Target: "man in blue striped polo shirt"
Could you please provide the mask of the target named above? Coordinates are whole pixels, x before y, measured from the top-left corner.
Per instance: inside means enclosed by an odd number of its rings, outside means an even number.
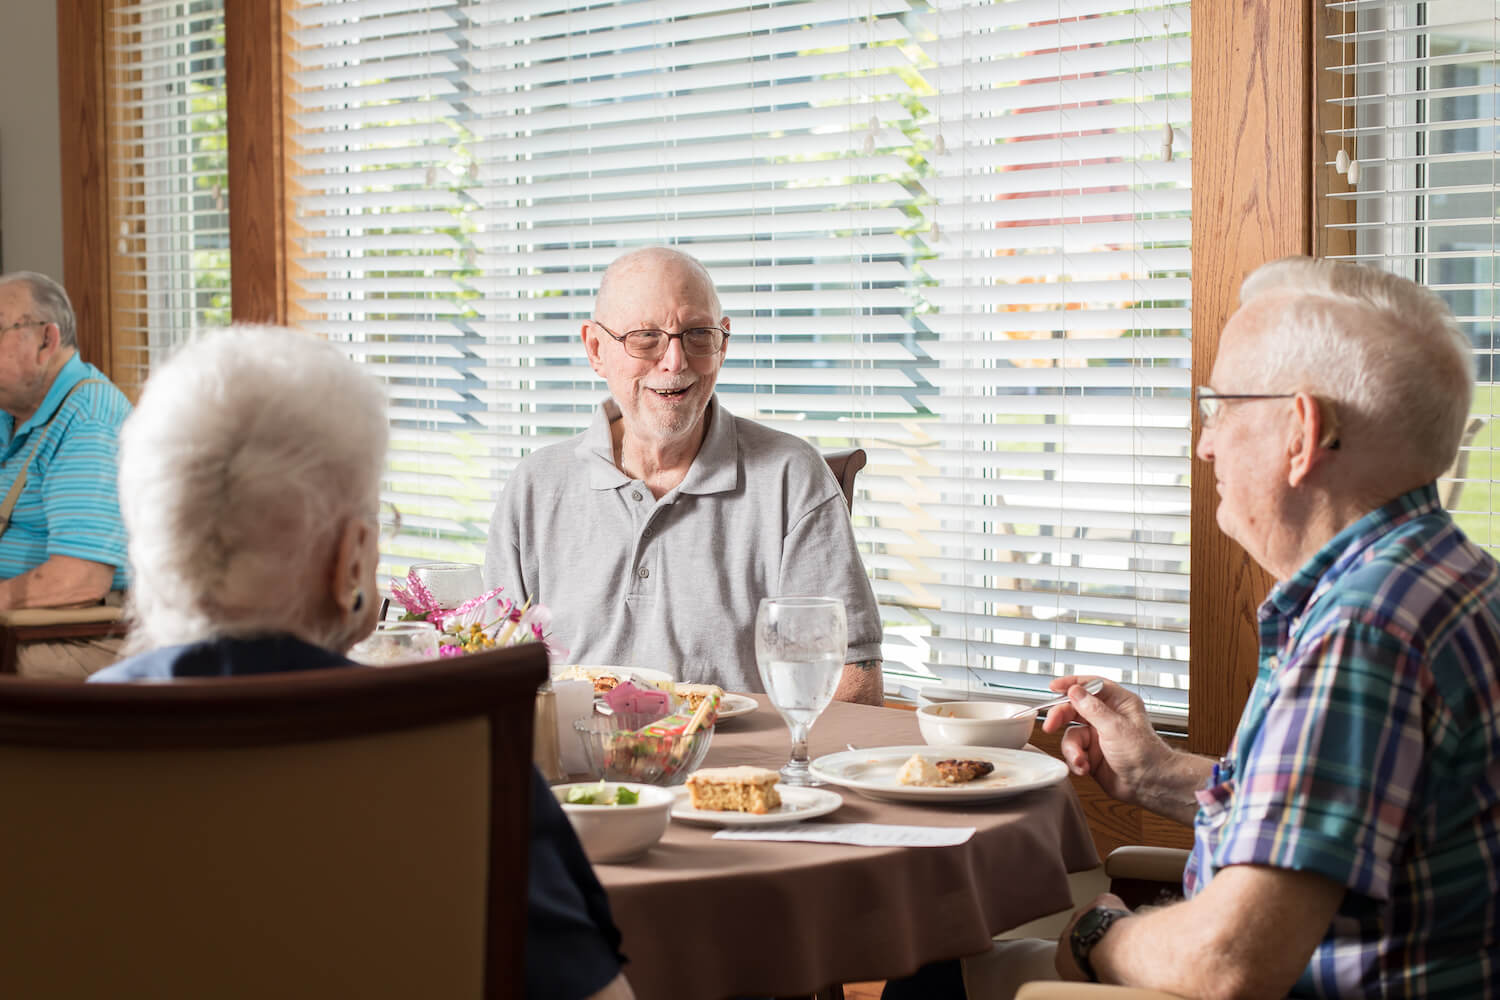
[[[1063,755],[1076,774],[1093,774],[1110,794],[1195,825],[1182,904],[1134,915],[1107,893],[1079,911],[1054,953],[1062,975],[1153,988],[1184,996],[1500,997],[1500,564],[1465,535],[1439,501],[1435,482],[1453,463],[1471,407],[1473,371],[1468,342],[1442,301],[1422,287],[1382,271],[1348,263],[1292,258],[1263,266],[1244,282],[1241,308],[1225,327],[1209,387],[1199,387],[1199,457],[1211,463],[1218,494],[1217,523],[1279,580],[1259,610],[1260,670],[1229,753],[1217,761],[1173,751],[1152,733],[1140,700],[1114,683],[1092,697],[1068,677],[1054,682],[1072,701],[1046,720],[1049,732],[1080,720],[1064,737]]]
[[[64,289],[48,277],[30,271],[0,275],[0,525],[0,610],[82,607],[105,601],[125,588],[126,538],[117,503],[116,441],[118,429],[131,409],[128,400],[99,370],[78,357],[74,312]],[[82,677],[116,658],[112,639],[63,643],[27,643],[19,651],[20,672],[31,675]]]

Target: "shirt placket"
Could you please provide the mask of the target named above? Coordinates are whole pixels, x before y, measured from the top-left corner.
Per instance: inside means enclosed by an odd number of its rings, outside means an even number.
[[[654,544],[664,510],[671,504],[663,501],[657,501],[642,482],[632,482],[623,488],[623,494],[631,513],[635,531],[631,575],[630,593],[635,596],[651,596],[659,591],[660,562],[658,556],[659,548]]]

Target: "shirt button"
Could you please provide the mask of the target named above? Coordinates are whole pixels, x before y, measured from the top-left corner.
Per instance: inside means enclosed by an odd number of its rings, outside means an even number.
[[[643,536],[648,538],[653,536],[654,532],[652,528],[648,527],[643,530]]]
[[[642,565],[637,571],[640,578],[644,579],[649,577],[649,569]]]
[[[643,499],[643,494],[638,490],[632,492],[632,499],[638,502]]]

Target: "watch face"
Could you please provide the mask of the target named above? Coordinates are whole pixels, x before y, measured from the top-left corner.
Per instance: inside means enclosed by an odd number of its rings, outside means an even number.
[[[1083,915],[1075,926],[1074,936],[1078,938],[1090,938],[1109,925],[1115,918],[1116,911],[1101,907],[1095,907]]]

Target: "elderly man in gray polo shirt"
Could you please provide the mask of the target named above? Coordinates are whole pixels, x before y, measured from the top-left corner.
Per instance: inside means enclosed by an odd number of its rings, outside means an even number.
[[[533,452],[513,472],[493,516],[485,560],[485,586],[505,586],[508,597],[544,602],[553,614],[553,635],[575,662],[631,665],[665,670],[681,680],[712,683],[740,691],[760,691],[751,626],[761,597],[817,593],[844,599],[848,625],[848,652],[836,699],[879,704],[881,624],[876,602],[856,546],[841,490],[818,451],[804,441],[732,415],[719,404],[713,389],[727,349],[729,326],[708,273],[696,259],[672,249],[650,248],[627,253],[612,263],[603,276],[592,319],[582,326],[582,339],[593,369],[607,381],[611,394],[583,435]]]

